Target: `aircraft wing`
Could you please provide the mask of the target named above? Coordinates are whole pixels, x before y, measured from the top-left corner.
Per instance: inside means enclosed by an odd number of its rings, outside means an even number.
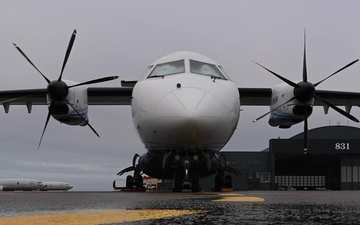
[[[91,105],[131,105],[132,91],[137,81],[127,81],[123,80],[122,79],[121,84],[122,87],[89,87],[88,90],[88,104]]]
[[[271,98],[272,90],[271,88],[239,88],[240,99],[241,105],[254,106],[269,106],[271,102]],[[360,106],[360,92],[352,92],[336,91],[320,90],[316,90],[315,94],[319,97],[337,106]],[[314,105],[319,106],[324,106],[324,103],[315,99]]]
[[[131,104],[132,92],[133,87],[89,87],[88,90],[88,104],[91,105],[129,105]]]
[[[131,105],[132,87],[89,87],[87,91],[88,91],[88,105]],[[0,103],[4,105],[47,105],[46,93],[47,91],[45,87],[41,89],[32,89],[14,90],[0,91]]]
[[[47,104],[46,97],[46,92],[47,92],[46,88],[41,88],[43,89],[32,89],[16,90],[0,91],[0,103],[4,105],[6,104],[15,105],[24,105],[28,104],[37,105],[45,105]]]
[[[339,106],[360,106],[360,92],[351,92],[335,91],[321,90],[317,90],[315,93],[317,96],[323,99],[328,101],[333,104]],[[324,106],[324,103],[321,102],[315,99],[315,100],[314,104],[317,105]]]
[[[240,100],[241,105],[256,106],[268,106],[270,105],[271,99],[272,89],[270,88],[239,88]]]
[[[133,88],[129,86],[127,87],[88,87],[88,105],[131,105],[132,92]],[[21,105],[47,105],[46,96],[46,88],[41,89],[30,89],[16,90],[0,91],[0,104]],[[248,106],[269,106],[271,101],[272,88],[239,88],[239,90],[241,105]],[[315,95],[337,106],[360,106],[360,92],[329,91],[327,90],[317,90]],[[314,105],[323,107],[324,103],[323,103],[315,99]]]

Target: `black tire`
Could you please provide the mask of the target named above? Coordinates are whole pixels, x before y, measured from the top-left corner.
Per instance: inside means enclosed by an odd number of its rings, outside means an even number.
[[[191,191],[193,192],[197,192],[201,191],[200,186],[199,180],[200,182],[199,174],[200,173],[196,172],[192,174],[191,181]]]
[[[139,175],[136,180],[136,187],[139,188],[143,188],[144,186],[143,181],[143,177],[140,175]]]
[[[227,175],[226,178],[225,187],[228,188],[232,188],[232,177],[229,175]]]
[[[215,186],[214,190],[218,192],[219,191],[221,191],[222,183],[223,183],[222,181],[222,177],[218,175],[216,175],[215,178],[214,186]]]
[[[184,172],[182,169],[176,169],[174,173],[174,186],[173,191],[176,192],[182,192],[183,188],[183,184]]]
[[[126,189],[132,189],[133,187],[133,177],[130,175],[129,174],[126,178]]]

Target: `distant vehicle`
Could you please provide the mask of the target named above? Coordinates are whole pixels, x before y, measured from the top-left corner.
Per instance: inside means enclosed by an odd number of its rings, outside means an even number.
[[[0,179],[0,190],[3,191],[30,191],[39,190],[45,186],[42,181],[31,179]]]
[[[73,188],[70,184],[62,182],[43,182],[44,186],[44,187],[39,190],[43,191],[67,191]]]
[[[122,189],[126,188],[126,181],[124,180],[114,180],[113,183],[113,187],[115,190]]]

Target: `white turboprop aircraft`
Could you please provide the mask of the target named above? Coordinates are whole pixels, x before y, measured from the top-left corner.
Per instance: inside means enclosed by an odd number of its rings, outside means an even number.
[[[0,190],[3,191],[29,191],[40,190],[40,189],[45,187],[45,185],[40,181],[32,179],[0,179]]]
[[[70,184],[62,182],[43,182],[44,186],[44,187],[39,190],[43,191],[67,191],[73,188]]]
[[[307,150],[307,118],[311,115],[313,105],[323,106],[326,110],[330,107],[352,120],[358,122],[350,113],[351,106],[360,106],[360,93],[319,90],[314,90],[320,83],[356,62],[356,60],[343,67],[323,80],[314,84],[308,82],[307,77],[305,45],[304,46],[303,77],[302,81],[295,83],[263,67],[274,75],[281,79],[284,83],[270,88],[239,88],[232,82],[218,63],[202,55],[192,52],[179,52],[168,55],[156,61],[147,68],[144,77],[137,82],[129,81],[122,81],[122,87],[85,87],[84,85],[116,79],[118,77],[109,77],[78,84],[73,82],[62,80],[62,74],[71,50],[76,34],[74,30],[67,50],[60,77],[52,82],[41,73],[20,48],[15,45],[20,52],[45,79],[49,83],[47,88],[35,89],[0,91],[0,100],[7,113],[10,105],[27,105],[30,114],[32,105],[48,105],[49,110],[39,147],[50,116],[62,123],[73,125],[88,125],[96,133],[94,129],[89,125],[87,113],[89,105],[131,105],[134,125],[148,152],[140,156],[136,153],[133,159],[133,165],[119,172],[118,176],[133,170],[134,174],[127,177],[127,188],[142,187],[143,183],[141,173],[160,179],[174,179],[174,191],[182,191],[185,185],[195,192],[200,190],[199,179],[216,173],[215,183],[216,189],[232,182],[225,182],[224,171],[238,172],[226,166],[225,159],[219,152],[231,138],[237,126],[240,114],[240,105],[263,105],[270,106],[271,111],[258,119],[270,114],[269,125],[287,128],[304,120],[304,149]],[[346,112],[336,106],[346,106]]]

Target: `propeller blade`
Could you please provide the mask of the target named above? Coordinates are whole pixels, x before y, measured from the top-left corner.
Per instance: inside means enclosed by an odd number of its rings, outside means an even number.
[[[304,30],[304,50],[303,65],[303,82],[307,82],[307,72],[306,57],[306,34]]]
[[[297,84],[281,76],[270,70],[258,63],[254,61],[252,61],[256,64],[266,70],[274,75],[286,83],[295,88],[295,87],[299,86]]]
[[[63,63],[62,68],[60,75],[58,79],[58,81],[61,81],[62,79],[62,75],[68,59],[71,52],[72,47],[75,40],[76,34],[76,28],[73,32],[69,43],[68,46],[65,56]]]
[[[21,48],[16,45],[14,42],[13,44],[17,50],[21,53],[30,64],[40,73],[47,82],[48,83],[50,83],[50,80],[38,69],[26,55],[21,49]]]
[[[304,138],[303,136],[304,142],[304,154],[306,154],[308,149],[308,111],[306,105],[307,104],[303,104],[305,105],[305,113],[304,128]]]
[[[93,132],[99,137],[100,137],[98,133],[96,131],[89,123],[76,109],[75,107],[66,100],[64,101],[66,101],[68,105],[70,105],[75,112],[82,118]]]
[[[39,150],[43,137],[49,121],[51,113],[50,115],[50,113],[49,111],[46,119],[46,122],[41,136],[37,150]]]
[[[255,122],[256,122],[272,112],[278,109],[286,104],[291,101],[295,99],[295,97],[292,98],[279,106],[274,109],[273,109],[261,116],[254,120],[252,121]]]
[[[329,78],[341,71],[354,64],[358,61],[360,60],[358,59],[357,59],[343,67],[337,71],[327,77],[320,81],[314,84],[315,88],[317,86]]]
[[[116,76],[108,76],[110,77],[106,77],[93,80],[85,82],[84,82],[70,86],[67,87],[69,88],[75,87],[79,86],[92,84],[104,82],[117,79],[120,77]]]
[[[325,101],[327,100],[322,99],[319,97],[315,95],[314,96],[315,98],[323,102],[332,108],[339,113],[350,119],[355,122],[359,122],[359,120],[350,114],[334,105],[329,102]]]

